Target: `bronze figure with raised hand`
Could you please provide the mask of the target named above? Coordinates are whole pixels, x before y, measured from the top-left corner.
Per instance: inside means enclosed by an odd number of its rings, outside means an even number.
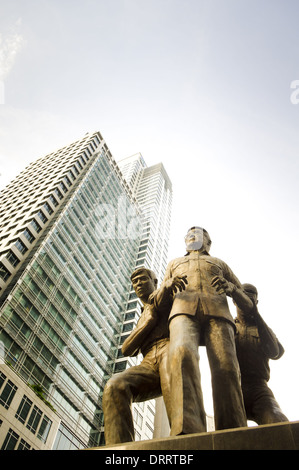
[[[131,406],[132,402],[140,402],[155,398],[163,395],[167,413],[170,421],[171,416],[169,400],[170,394],[170,383],[168,365],[168,346],[169,342],[168,319],[173,293],[181,290],[185,287],[186,278],[176,277],[169,280],[163,288],[157,291],[157,279],[153,271],[145,268],[138,268],[131,276],[133,288],[143,304],[141,316],[135,328],[123,344],[122,351],[125,356],[134,356],[141,352],[143,356],[143,360],[139,365],[131,367],[113,376],[106,384],[103,396],[103,407],[105,422],[105,440],[107,445],[130,441],[134,441],[134,429]]]

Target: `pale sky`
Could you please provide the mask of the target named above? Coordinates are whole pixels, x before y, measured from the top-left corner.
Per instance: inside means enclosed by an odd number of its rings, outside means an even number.
[[[211,254],[226,261],[241,281],[255,284],[259,292],[259,310],[264,319],[274,331],[285,348],[285,354],[278,362],[271,361],[271,387],[284,413],[292,420],[299,420],[299,401],[298,354],[299,316],[297,279],[299,227],[298,219],[299,89],[293,88],[299,78],[299,2],[294,0],[0,0],[0,188],[2,188],[30,162],[84,136],[86,132],[100,131],[116,160],[141,152],[148,166],[162,161],[173,183],[174,201],[169,259],[185,254],[184,236],[189,226],[198,225],[207,228],[213,241]],[[207,412],[212,413],[207,385]],[[202,382],[209,380],[205,371]]]

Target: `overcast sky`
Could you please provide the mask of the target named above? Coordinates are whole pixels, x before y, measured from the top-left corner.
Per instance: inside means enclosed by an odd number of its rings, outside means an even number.
[[[298,219],[299,85],[299,4],[296,0],[0,0],[0,189],[4,186],[30,162],[82,137],[87,132],[100,131],[116,161],[140,151],[149,166],[162,161],[172,181],[174,193],[172,226],[169,259],[185,254],[184,236],[189,226],[200,225],[208,230],[213,241],[211,254],[226,261],[241,281],[255,284],[259,292],[259,311],[282,343],[286,352],[278,362],[271,361],[271,386],[285,414],[292,420],[299,420],[298,337],[299,333],[298,280],[298,251],[299,229]],[[207,412],[211,411],[207,396]]]

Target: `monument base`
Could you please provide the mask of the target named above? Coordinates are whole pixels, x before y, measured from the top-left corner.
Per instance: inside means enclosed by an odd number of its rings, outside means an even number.
[[[217,450],[299,450],[299,421],[293,422],[278,423],[251,427],[239,428],[195,434],[184,435],[164,438],[124,443],[112,446],[95,447],[87,450],[124,451],[168,451]]]

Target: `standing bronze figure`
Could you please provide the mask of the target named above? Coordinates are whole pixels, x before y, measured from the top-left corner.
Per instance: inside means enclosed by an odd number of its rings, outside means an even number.
[[[185,434],[206,431],[206,421],[201,384],[198,347],[203,344],[206,348],[211,371],[215,424],[216,429],[232,428],[246,426],[247,424],[241,388],[240,371],[236,353],[234,334],[235,330],[234,321],[230,313],[225,292],[219,293],[211,283],[214,276],[220,276],[237,286],[241,286],[240,282],[226,263],[219,259],[209,255],[211,240],[207,231],[199,227],[192,227],[185,238],[187,254],[170,262],[167,268],[164,280],[161,287],[175,277],[186,276],[187,282],[185,289],[174,293],[172,306],[169,318],[170,342],[169,351],[169,358],[171,382],[170,389],[171,417],[171,435]]]

